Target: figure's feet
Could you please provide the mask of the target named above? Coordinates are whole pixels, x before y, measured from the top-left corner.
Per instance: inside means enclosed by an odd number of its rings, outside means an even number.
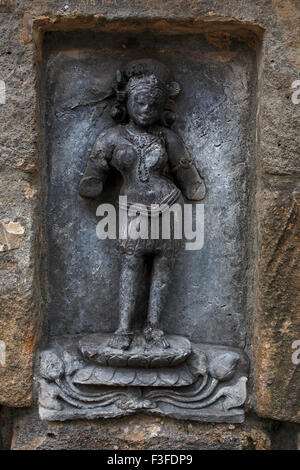
[[[109,347],[117,349],[128,350],[131,344],[133,337],[133,333],[131,333],[127,331],[121,330],[117,330],[113,335],[109,341],[108,344]]]
[[[143,334],[145,339],[147,343],[155,345],[164,349],[171,347],[165,336],[163,331],[157,327],[152,325],[148,325],[144,330]]]

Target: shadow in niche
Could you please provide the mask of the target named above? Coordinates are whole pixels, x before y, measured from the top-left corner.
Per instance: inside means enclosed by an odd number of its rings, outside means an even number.
[[[47,122],[48,159],[52,165],[49,183],[50,200],[47,211],[48,254],[59,254],[49,262],[48,283],[51,301],[48,306],[49,330],[51,335],[91,333],[96,331],[112,332],[118,324],[118,291],[120,257],[114,243],[109,240],[99,240],[96,235],[96,207],[101,202],[115,202],[122,180],[117,173],[110,175],[101,197],[95,201],[84,201],[78,194],[78,184],[95,139],[100,132],[114,125],[110,115],[111,85],[117,68],[131,60],[142,57],[156,58],[169,67],[182,88],[175,107],[177,118],[173,128],[183,139],[206,183],[208,192],[204,201],[205,219],[205,240],[203,249],[195,252],[183,250],[176,261],[171,289],[163,318],[163,326],[170,333],[185,335],[194,340],[242,347],[245,335],[247,242],[248,218],[248,174],[254,149],[255,101],[256,80],[255,51],[245,43],[234,38],[223,48],[210,42],[201,34],[176,35],[130,34],[74,32],[70,33],[45,33],[45,93],[53,98],[47,102]],[[137,304],[136,319],[139,326],[145,316],[150,275],[151,261],[145,270]]]
[[[172,35],[142,33],[138,36],[128,33],[91,33],[78,31],[73,33],[45,33],[44,76],[47,99],[46,112],[46,148],[50,171],[47,216],[48,285],[50,294],[48,309],[50,339],[47,350],[42,352],[41,363],[40,418],[49,420],[122,416],[140,411],[186,419],[214,422],[244,422],[248,360],[242,349],[245,342],[246,320],[246,282],[249,205],[249,175],[254,167],[256,67],[255,51],[244,42],[231,37],[224,46],[207,35],[198,34]],[[111,332],[117,328],[120,269],[120,254],[113,240],[99,240],[96,234],[97,223],[96,210],[99,203],[115,203],[122,181],[118,172],[111,173],[101,197],[94,201],[83,200],[78,193],[78,186],[96,138],[102,131],[115,125],[111,117],[112,85],[117,70],[128,62],[143,57],[157,59],[171,69],[174,80],[182,87],[174,108],[178,116],[172,128],[183,140],[206,184],[208,190],[204,203],[204,247],[195,251],[181,250],[173,270],[171,287],[162,321],[169,347],[147,340],[147,334],[133,336],[131,345],[123,350],[111,347]],[[145,321],[151,277],[152,260],[150,256],[142,274],[135,315],[135,328],[141,328]]]

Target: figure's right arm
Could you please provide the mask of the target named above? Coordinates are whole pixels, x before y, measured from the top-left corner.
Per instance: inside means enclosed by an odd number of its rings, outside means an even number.
[[[94,198],[100,195],[107,177],[110,167],[109,163],[112,151],[112,146],[109,137],[106,133],[101,133],[97,138],[90,156],[88,160],[86,168],[79,185],[79,194],[83,197]]]

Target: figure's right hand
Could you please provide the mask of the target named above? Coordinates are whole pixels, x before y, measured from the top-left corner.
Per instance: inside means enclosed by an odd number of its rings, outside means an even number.
[[[80,182],[79,187],[79,192],[80,196],[90,198],[94,198],[100,195],[102,191],[103,187],[103,185],[100,179],[101,178],[93,177],[95,176],[92,176],[88,177],[83,177]]]

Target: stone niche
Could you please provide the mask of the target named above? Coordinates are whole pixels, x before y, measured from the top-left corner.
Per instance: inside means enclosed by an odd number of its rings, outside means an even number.
[[[243,422],[249,363],[245,352],[248,296],[247,279],[247,256],[251,249],[250,234],[251,195],[255,156],[256,74],[256,52],[244,41],[232,38],[222,45],[210,34],[196,34],[120,33],[75,31],[66,33],[50,32],[44,35],[43,81],[45,180],[46,193],[45,214],[45,305],[48,328],[38,374],[40,381],[40,417],[46,420],[57,420],[122,416],[136,411],[213,422]],[[78,345],[88,335],[98,334],[104,339],[117,328],[120,263],[114,240],[99,240],[96,234],[97,217],[96,210],[100,202],[116,202],[122,178],[118,173],[111,174],[100,197],[94,200],[82,199],[78,193],[78,186],[97,135],[114,124],[109,111],[113,102],[112,85],[117,70],[129,61],[146,57],[158,60],[170,68],[181,89],[174,108],[177,117],[173,128],[182,138],[208,188],[204,204],[204,243],[202,249],[193,251],[182,250],[176,262],[170,291],[161,324],[170,340],[184,335],[192,351],[187,360],[178,364],[160,363],[154,367],[137,365],[129,359],[126,365],[118,360],[104,360],[98,349],[90,358],[79,353]],[[150,280],[149,272],[145,269],[136,308],[135,327],[140,328],[145,316],[147,292]]]

